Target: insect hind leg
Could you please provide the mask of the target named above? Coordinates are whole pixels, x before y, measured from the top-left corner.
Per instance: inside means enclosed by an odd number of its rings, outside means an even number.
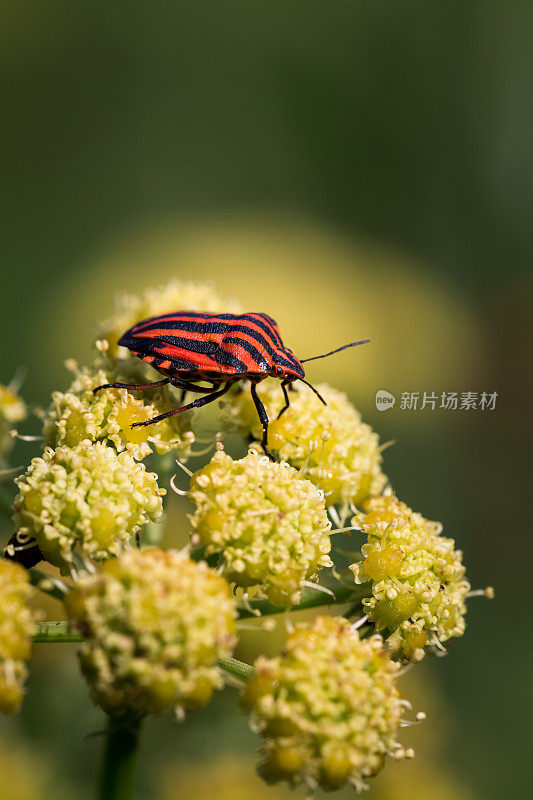
[[[201,407],[210,403],[227,392],[231,385],[230,381],[220,389],[196,400],[186,405],[165,413],[143,422],[135,423],[130,427],[139,427],[151,425],[161,421],[181,412]]]
[[[251,392],[252,398],[262,425],[262,434],[261,445],[265,454],[273,461],[277,460],[268,448],[268,428],[269,422],[267,413],[264,406],[257,393],[255,383],[251,383]]]

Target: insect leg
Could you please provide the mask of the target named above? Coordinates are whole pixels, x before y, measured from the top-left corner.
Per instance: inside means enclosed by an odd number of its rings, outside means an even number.
[[[255,383],[251,383],[251,395],[260,419],[263,433],[261,443],[263,449],[265,453],[272,461],[277,461],[268,448],[268,426],[269,422],[267,414],[263,404],[257,394]]]
[[[151,383],[141,384],[136,384],[114,383],[105,384],[95,388],[93,391],[94,394],[103,389],[119,388],[130,390],[140,390],[160,387],[166,385],[170,382],[170,378],[165,378],[165,379]]]
[[[287,391],[287,385],[289,385],[293,382],[289,380],[285,380],[281,382],[281,387],[283,391],[285,401],[285,405],[280,411],[277,417],[278,420],[289,407],[290,403],[289,397]]]
[[[152,425],[178,413],[196,408],[198,408],[210,403],[227,392],[231,385],[230,381],[220,389],[194,401],[186,405],[160,415],[141,423],[134,423],[131,427],[136,427]]]
[[[201,393],[209,393],[215,390],[216,386],[221,384],[214,384],[210,387],[203,387],[189,381],[176,378],[172,377],[173,378],[169,378],[171,385],[186,391],[189,391]]]

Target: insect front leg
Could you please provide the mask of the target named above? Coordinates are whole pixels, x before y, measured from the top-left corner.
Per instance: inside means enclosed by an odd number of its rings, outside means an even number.
[[[281,382],[281,387],[284,395],[285,403],[284,407],[280,411],[277,417],[278,420],[285,412],[289,408],[290,402],[287,390],[287,385],[291,386],[292,380],[285,380]]]
[[[116,388],[130,390],[140,390],[160,387],[166,385],[170,382],[170,378],[166,378],[152,383],[140,384],[111,383],[102,385],[93,389],[93,394],[95,394],[101,390]]]
[[[261,443],[263,449],[265,453],[273,462],[277,460],[268,448],[268,426],[269,422],[267,413],[262,402],[257,394],[255,383],[251,383],[251,395],[260,419],[262,426],[262,431],[263,431]]]

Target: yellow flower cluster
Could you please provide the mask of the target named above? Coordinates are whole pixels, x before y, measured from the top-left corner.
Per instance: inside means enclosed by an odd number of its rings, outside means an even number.
[[[156,474],[146,472],[144,464],[136,462],[127,451],[117,454],[114,449],[101,442],[94,444],[83,442],[74,447],[45,448],[42,458],[34,458],[25,474],[16,479],[19,491],[14,504],[14,525],[23,538],[35,538],[44,558],[67,573],[73,562],[73,551],[77,545],[83,554],[97,560],[118,554],[148,519],[156,522],[162,515],[162,496],[166,491],[159,488]]]
[[[4,460],[12,448],[13,440],[10,432],[14,424],[25,419],[27,415],[27,410],[26,405],[21,397],[16,394],[10,387],[0,384],[0,464]]]
[[[219,554],[221,572],[230,581],[243,588],[258,587],[274,604],[285,605],[299,602],[302,580],[313,579],[322,567],[333,565],[328,555],[330,548],[330,523],[327,516],[323,494],[310,481],[300,478],[296,470],[285,463],[272,462],[252,449],[245,458],[235,461],[220,448],[208,464],[193,475],[188,496],[197,508],[190,520],[195,531],[193,541],[205,546],[205,555]]]
[[[81,668],[90,686],[94,701],[110,713],[119,714],[132,708],[141,713],[158,713],[171,708],[190,709],[201,707],[210,700],[213,690],[223,685],[215,659],[230,656],[235,643],[236,602],[226,581],[204,563],[196,563],[180,552],[151,547],[124,552],[119,558],[106,561],[98,572],[81,577],[76,587],[66,598],[67,612],[86,638],[79,651]]]
[[[165,313],[183,310],[228,313],[240,313],[241,307],[239,301],[220,296],[211,283],[188,282],[177,280],[173,280],[164,285],[153,289],[147,289],[139,296],[125,294],[117,298],[115,315],[99,325],[99,335],[108,341],[111,355],[117,355],[119,351],[118,342],[123,333],[140,320]],[[122,350],[129,355],[129,351]]]
[[[381,469],[382,458],[377,434],[366,424],[362,422],[360,415],[344,394],[324,384],[316,387],[328,404],[323,405],[317,396],[307,387],[296,384],[290,394],[290,405],[280,418],[276,418],[284,403],[283,394],[278,380],[268,379],[258,384],[258,393],[265,407],[270,420],[268,444],[271,450],[281,458],[297,468],[305,468],[306,477],[324,491],[327,505],[344,504],[350,501],[357,505],[369,497],[381,493],[387,480]],[[229,397],[224,406],[226,418],[244,435],[250,435],[258,441],[261,437],[261,426],[250,394],[249,387],[245,385],[242,391]]]
[[[3,559],[0,562],[0,713],[16,713],[20,708],[24,694],[24,685],[28,672],[24,662],[28,660],[31,653],[31,639],[35,628],[31,613],[25,602],[30,591],[28,575],[24,568],[14,562]]]
[[[386,654],[378,634],[362,641],[346,619],[320,616],[310,625],[299,625],[289,636],[281,656],[271,659],[260,656],[255,663],[255,671],[243,690],[243,706],[252,710],[252,727],[260,733],[263,740],[260,773],[270,782],[285,780],[294,785],[303,782],[312,790],[318,785],[325,790],[337,789],[349,781],[357,790],[365,788],[365,779],[379,771],[387,754],[400,758],[411,754],[395,741],[403,704],[395,682],[398,666]]]
[[[414,659],[422,658],[425,644],[438,645],[452,637],[462,636],[465,628],[465,599],[470,587],[466,579],[461,552],[455,549],[454,539],[442,537],[440,523],[429,521],[409,508],[390,492],[366,502],[364,512],[357,514],[351,522],[367,536],[367,542],[362,546],[363,560],[351,567],[357,583],[372,581],[372,597],[362,600],[370,619],[379,630],[385,630],[390,634],[387,643],[392,652]]]
[[[175,408],[180,404],[169,385],[155,389],[130,391],[122,389],[103,390],[94,395],[93,390],[104,384],[116,382],[135,384],[145,383],[151,380],[146,374],[145,366],[140,361],[131,359],[99,358],[91,368],[79,368],[73,364],[74,378],[67,392],[53,392],[51,405],[46,415],[43,432],[49,444],[53,447],[61,446],[74,447],[83,440],[102,441],[112,444],[118,452],[127,449],[136,459],[142,459],[152,452],[152,444],[158,453],[165,453],[175,449],[181,460],[188,457],[194,437],[191,427],[192,414],[187,412],[173,416],[153,426],[131,428],[132,424],[145,421]]]

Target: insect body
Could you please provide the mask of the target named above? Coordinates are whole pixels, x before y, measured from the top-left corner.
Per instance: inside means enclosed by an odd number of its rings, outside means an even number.
[[[286,402],[278,417],[287,409],[290,403],[287,388],[295,380],[303,381],[325,402],[318,392],[305,379],[303,362],[314,359],[298,360],[289,348],[284,347],[276,322],[264,313],[224,314],[181,311],[150,318],[137,323],[122,336],[119,343],[167,377],[162,380],[146,384],[132,385],[120,383],[106,384],[96,388],[95,392],[108,388],[143,389],[154,388],[170,384],[185,391],[192,391],[206,395],[190,403],[141,423],[135,423],[132,427],[151,425],[180,412],[204,406],[225,394],[236,381],[249,380],[251,384],[251,394],[262,425],[262,447],[268,456],[274,459],[268,448],[268,417],[256,390],[257,383],[270,376],[279,378]],[[326,355],[365,342],[361,341],[348,344]],[[199,386],[197,381],[211,383],[209,387]]]

